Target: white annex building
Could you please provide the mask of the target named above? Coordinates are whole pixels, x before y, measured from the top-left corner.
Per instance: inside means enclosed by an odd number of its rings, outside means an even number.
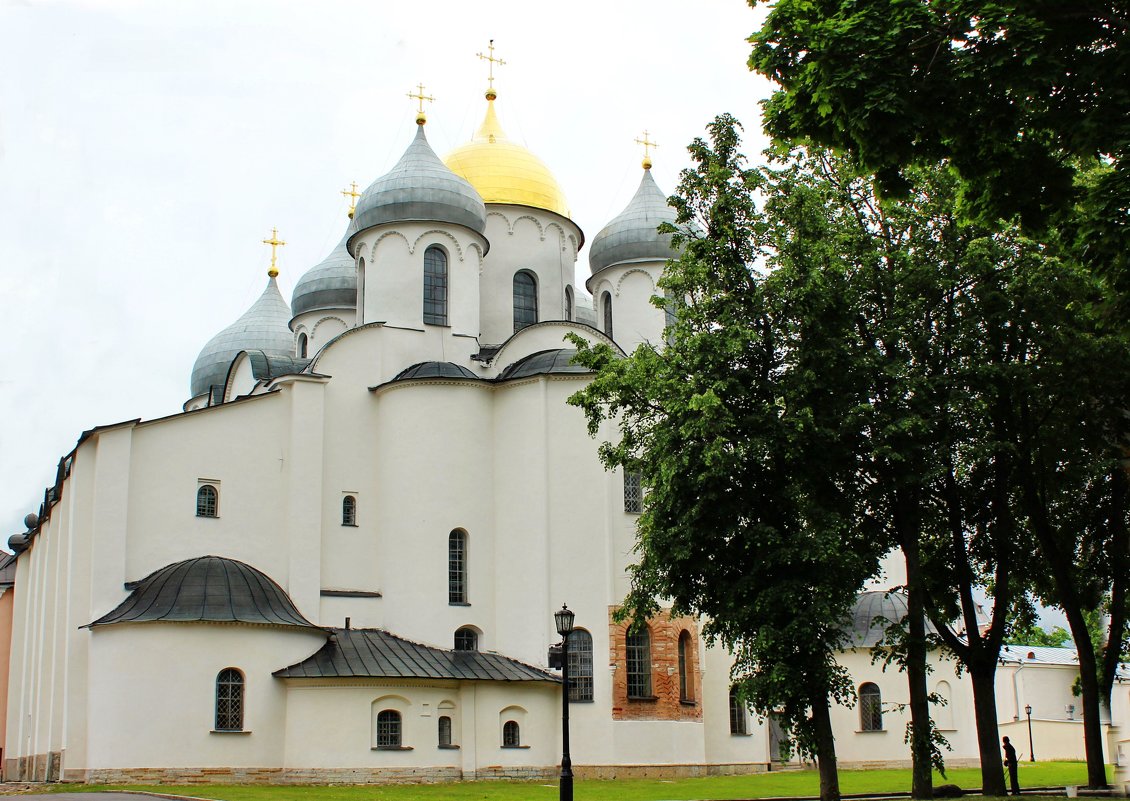
[[[276,286],[274,260],[263,294],[245,314],[205,344],[191,372],[191,395],[180,414],[92,428],[60,462],[57,479],[26,533],[13,536],[14,574],[0,589],[11,606],[12,630],[3,759],[5,778],[105,782],[272,781],[345,782],[551,776],[560,758],[561,678],[547,667],[547,649],[558,641],[552,614],[566,602],[577,616],[571,640],[572,754],[577,776],[683,775],[764,770],[775,756],[772,728],[731,702],[728,653],[705,647],[695,620],[661,617],[631,637],[610,616],[624,596],[642,490],[632,476],[604,471],[580,411],[565,403],[591,376],[571,362],[567,333],[629,352],[643,341],[662,341],[665,312],[650,302],[671,246],[655,227],[674,216],[647,168],[628,206],[587,244],[591,279],[574,287],[575,265],[585,240],[554,177],[537,157],[505,137],[490,90],[483,123],[471,141],[441,160],[428,145],[423,116],[401,159],[361,194],[339,245],[299,280],[289,305]],[[844,657],[858,662],[863,709],[837,711],[838,744],[845,762],[905,761],[902,675],[870,665],[867,610],[860,619],[860,648]],[[954,701],[944,714],[961,758],[976,757],[967,683],[940,663],[931,680]],[[1065,699],[1042,688],[1038,719],[1062,717]]]

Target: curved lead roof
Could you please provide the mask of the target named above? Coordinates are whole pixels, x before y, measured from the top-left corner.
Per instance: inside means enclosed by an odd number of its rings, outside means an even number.
[[[240,561],[216,556],[203,556],[168,565],[127,586],[132,592],[118,607],[88,625],[93,627],[118,623],[153,622],[209,622],[240,623],[317,629],[297,609],[285,591],[264,573]]]
[[[592,274],[616,264],[647,261],[665,261],[678,255],[671,245],[671,234],[661,234],[656,230],[662,222],[674,224],[676,220],[675,211],[668,205],[666,197],[657,186],[649,169],[645,169],[641,182],[634,196],[626,208],[597,234],[590,247],[589,260]]]
[[[297,283],[292,296],[291,308],[294,318],[310,310],[330,309],[356,309],[357,295],[357,279],[356,266],[347,249],[348,231],[332,252],[321,262],[306,272]]]
[[[288,356],[293,354],[293,339],[289,327],[292,312],[279,291],[275,278],[271,277],[262,295],[239,319],[216,335],[206,344],[197,357],[191,376],[192,398],[209,392],[213,386],[224,384],[232,361],[242,350],[260,350],[269,355]]]
[[[477,380],[481,378],[467,368],[452,362],[429,361],[415,364],[398,373],[391,381],[397,381],[421,378],[468,378]]]
[[[573,359],[578,351],[574,349],[554,349],[537,352],[521,359],[505,368],[497,380],[501,381],[553,373],[590,373],[590,369],[582,365],[574,363]]]
[[[390,222],[421,221],[445,222],[464,226],[481,234],[485,229],[486,210],[482,199],[469,182],[452,172],[438,157],[427,142],[423,124],[419,124],[416,136],[399,161],[390,172],[374,181],[363,193],[357,204],[353,220],[346,235],[350,237],[370,227]]]

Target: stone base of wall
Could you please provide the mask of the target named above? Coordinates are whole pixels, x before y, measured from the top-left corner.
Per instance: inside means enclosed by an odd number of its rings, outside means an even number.
[[[837,760],[837,767],[845,769],[908,769],[912,767],[912,762],[909,758],[899,760]],[[945,757],[945,768],[980,768],[980,761],[976,758],[953,758]],[[815,765],[808,765],[809,769],[815,770]]]
[[[574,765],[574,774],[579,779],[599,779],[603,780],[622,779],[675,779],[730,775],[746,775],[770,771],[769,765],[765,763],[731,763],[729,764],[676,764],[652,765]]]
[[[46,753],[4,760],[3,769],[3,780],[19,782],[55,782],[60,781],[60,771],[63,753],[56,751]]]

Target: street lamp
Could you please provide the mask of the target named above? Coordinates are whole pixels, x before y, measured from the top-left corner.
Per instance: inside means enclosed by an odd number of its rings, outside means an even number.
[[[563,754],[561,764],[559,791],[559,801],[573,801],[573,774],[571,764],[569,736],[569,679],[568,636],[573,630],[575,614],[563,604],[562,608],[554,614],[556,630],[562,637],[563,701],[562,729],[563,737]]]
[[[1029,739],[1029,745],[1030,761],[1034,763],[1034,750],[1032,732],[1031,713],[1032,715],[1032,706],[1029,704],[1025,706],[1025,710],[1027,718]]]

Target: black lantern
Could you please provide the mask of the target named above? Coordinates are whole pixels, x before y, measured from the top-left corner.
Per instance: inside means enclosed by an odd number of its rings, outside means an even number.
[[[568,636],[573,630],[575,614],[564,605],[554,615],[556,630],[562,637],[561,654],[563,694],[562,739],[563,752],[560,775],[559,796],[560,801],[573,801],[573,774],[571,766],[569,735],[569,677]]]
[[[1031,705],[1027,704],[1025,708],[1027,719],[1029,739],[1029,747],[1030,761],[1034,763],[1034,752],[1031,717],[1033,709]]]
[[[554,614],[557,633],[566,638],[573,630],[575,614],[563,604],[562,608]]]

